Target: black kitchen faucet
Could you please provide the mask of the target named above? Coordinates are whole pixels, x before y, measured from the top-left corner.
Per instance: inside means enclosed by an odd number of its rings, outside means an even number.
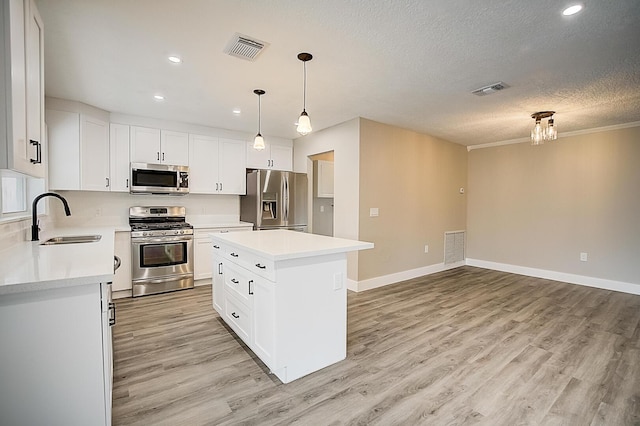
[[[71,214],[68,203],[65,198],[60,195],[56,193],[51,192],[47,192],[39,195],[33,200],[32,207],[32,225],[31,229],[32,233],[32,237],[31,241],[39,241],[39,229],[37,217],[37,204],[39,200],[45,197],[51,196],[57,198],[61,200],[64,206],[66,216],[70,216]]]

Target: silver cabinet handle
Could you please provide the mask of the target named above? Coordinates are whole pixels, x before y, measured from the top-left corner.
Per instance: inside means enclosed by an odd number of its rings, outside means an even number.
[[[106,179],[106,187],[109,187],[110,186],[110,182],[108,177],[104,179]]]
[[[164,163],[165,159],[165,154],[163,151],[162,156],[162,160]]]
[[[112,326],[116,324],[116,307],[115,303],[111,302],[108,305],[108,310],[110,311],[108,323],[109,323],[109,326]]]
[[[222,263],[218,263],[218,274],[221,275],[223,274],[222,269],[222,265],[223,265]]]
[[[264,265],[262,265],[259,263],[254,265],[256,266],[256,267],[260,269],[266,269],[266,266]]]
[[[213,245],[213,248],[216,249],[220,249],[220,246],[216,245]]]
[[[35,146],[36,150],[36,159],[30,159],[31,164],[39,164],[42,162],[42,158],[41,145],[38,141],[34,140],[30,140],[30,144]]]
[[[223,189],[223,183],[220,183],[220,191],[224,190]]]
[[[118,256],[114,256],[114,273],[120,268],[121,264],[121,260]]]
[[[157,161],[160,161],[160,152],[157,152]]]
[[[235,253],[230,253],[230,256],[237,258],[239,255]]]
[[[237,284],[240,282],[234,278],[232,278],[231,281],[232,283]]]
[[[239,319],[240,318],[239,315],[238,316],[235,312],[231,312],[233,313],[231,314],[233,318]]]
[[[129,188],[129,180],[127,177],[126,182],[126,188]]]
[[[253,284],[254,280],[249,280],[248,285],[248,293],[249,295],[253,295],[254,294],[252,290],[252,282]]]

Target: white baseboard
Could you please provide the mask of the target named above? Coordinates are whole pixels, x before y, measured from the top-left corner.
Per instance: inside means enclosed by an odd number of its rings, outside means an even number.
[[[466,259],[466,264],[472,266],[534,277],[598,288],[633,294],[640,295],[640,284],[636,284],[599,278],[578,275],[534,268],[520,266],[474,259]]]
[[[360,281],[347,279],[347,289],[358,292],[372,289],[427,275],[463,266],[467,263],[463,261],[446,265],[443,263],[436,264],[414,269],[391,274]]]

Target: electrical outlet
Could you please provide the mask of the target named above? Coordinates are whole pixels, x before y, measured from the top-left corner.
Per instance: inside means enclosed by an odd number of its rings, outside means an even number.
[[[324,212],[324,207],[322,204],[320,207],[320,211],[321,213]]]
[[[95,210],[95,216],[97,217],[101,216],[102,213],[100,208],[99,208]]]
[[[580,255],[580,261],[585,262],[589,261],[588,260],[588,253],[584,252],[581,252]]]
[[[426,245],[424,247],[424,253],[428,253],[429,251],[429,247],[430,246]]]

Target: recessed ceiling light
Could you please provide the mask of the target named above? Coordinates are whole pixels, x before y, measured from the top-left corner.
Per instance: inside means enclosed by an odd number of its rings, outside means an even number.
[[[570,16],[575,14],[579,12],[583,9],[583,5],[579,4],[574,5],[570,6],[563,10],[562,14],[565,16]]]
[[[165,99],[163,95],[162,95],[156,94],[158,95],[154,95],[154,99],[158,101],[163,101]]]
[[[180,57],[176,56],[169,56],[168,59],[170,62],[175,63],[181,63],[182,61]]]
[[[231,112],[233,112],[233,114],[237,115],[241,114],[241,110],[239,109],[235,109]]]

